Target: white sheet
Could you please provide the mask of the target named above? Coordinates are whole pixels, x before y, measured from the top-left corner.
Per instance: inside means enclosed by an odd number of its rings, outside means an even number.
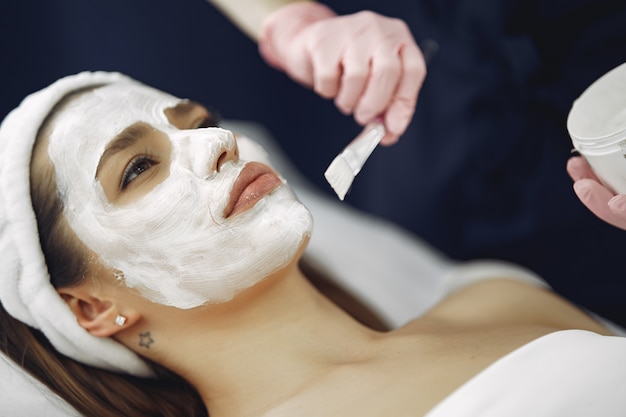
[[[428,413],[426,417],[572,417],[626,417],[626,338],[602,336],[591,332],[579,330],[567,330],[549,334],[531,342],[500,359],[459,388]]]

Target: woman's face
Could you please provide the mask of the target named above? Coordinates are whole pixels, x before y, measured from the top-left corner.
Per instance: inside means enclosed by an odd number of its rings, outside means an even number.
[[[195,103],[179,99],[137,83],[128,82],[100,87],[73,100],[53,119],[49,136],[48,153],[55,168],[57,184],[68,223],[79,238],[108,268],[120,271],[126,286],[134,288],[151,301],[180,308],[191,308],[210,303],[224,302],[290,263],[310,233],[312,224],[309,212],[294,196],[284,181],[266,164],[252,161],[267,161],[267,156],[259,146],[243,138],[238,145],[231,132],[215,127],[205,127],[211,116],[206,109]]]

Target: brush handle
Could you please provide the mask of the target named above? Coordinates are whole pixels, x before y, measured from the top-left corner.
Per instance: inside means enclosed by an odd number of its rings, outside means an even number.
[[[353,175],[357,175],[360,171],[364,164],[378,144],[386,134],[386,130],[384,126],[381,122],[371,122],[363,130],[343,151],[343,155],[347,163],[351,168]]]

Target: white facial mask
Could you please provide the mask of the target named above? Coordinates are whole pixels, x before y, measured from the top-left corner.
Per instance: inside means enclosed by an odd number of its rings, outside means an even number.
[[[231,133],[219,128],[179,130],[170,124],[165,115],[164,110],[174,106],[181,100],[137,83],[107,85],[77,98],[56,120],[49,141],[48,151],[55,168],[58,188],[65,206],[64,212],[70,226],[85,245],[98,255],[107,267],[123,272],[124,283],[151,301],[184,309],[211,303],[225,302],[290,263],[311,231],[312,221],[309,212],[295,197],[286,184],[266,195],[251,208],[231,218],[223,217],[234,182],[245,165],[243,161],[228,161],[221,166],[219,172],[211,172],[216,160],[224,150],[234,148],[236,143]],[[128,126],[141,121],[168,135],[172,147],[169,176],[136,201],[123,206],[109,203],[100,183],[95,177],[98,162],[108,142]],[[266,161],[266,156],[258,145],[242,140],[240,153],[248,158]]]

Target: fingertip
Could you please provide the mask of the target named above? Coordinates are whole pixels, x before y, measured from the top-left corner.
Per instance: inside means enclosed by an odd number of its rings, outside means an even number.
[[[340,92],[336,98],[335,97],[334,103],[337,108],[341,113],[345,115],[349,115],[353,112],[354,106],[354,104],[344,99],[343,95],[341,90]]]
[[[388,113],[385,118],[385,125],[388,131],[398,137],[404,134],[411,120],[410,116],[405,115],[391,114]]]
[[[588,178],[584,178],[574,182],[573,187],[575,192],[578,197],[586,206],[594,211],[596,206],[607,204],[611,196],[608,190],[607,190],[594,180]]]
[[[354,118],[357,123],[361,125],[364,125],[371,121],[375,116],[375,114],[368,111],[357,110],[354,114]]]
[[[413,117],[415,107],[413,104],[395,100],[387,110],[385,114],[385,125],[387,130],[398,136],[404,134],[410,123]]]
[[[396,144],[399,140],[399,135],[393,134],[388,132],[383,138],[380,143],[381,145],[386,146],[391,146]]]
[[[335,97],[339,90],[339,82],[340,72],[339,68],[329,56],[326,60],[328,62],[322,62],[322,57],[317,56],[312,60],[313,76],[313,89],[317,94],[326,99],[330,99]]]
[[[588,196],[590,191],[590,184],[588,184],[588,180],[581,179],[574,182],[573,187],[574,190],[579,199],[584,201],[588,200]]]
[[[313,91],[325,99],[331,99],[337,95],[338,87],[338,81],[336,80],[320,79],[316,79],[314,82]]]
[[[570,158],[567,162],[566,169],[572,180],[577,181],[583,178],[582,171],[581,160],[580,162],[581,157],[575,156]]]

